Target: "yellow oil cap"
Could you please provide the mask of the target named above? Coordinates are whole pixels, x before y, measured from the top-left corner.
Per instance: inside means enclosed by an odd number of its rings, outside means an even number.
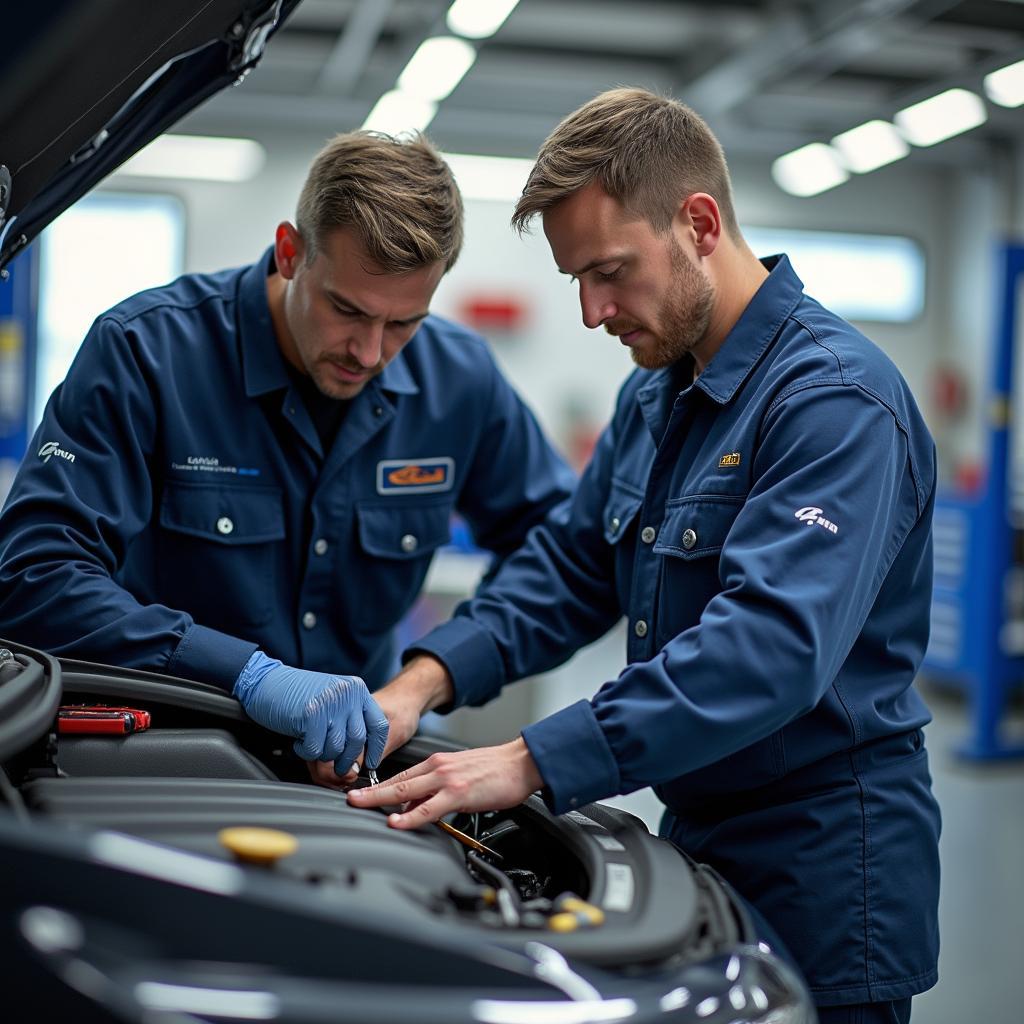
[[[258,827],[229,827],[219,831],[218,838],[220,842],[239,862],[266,867],[272,867],[281,859],[294,853],[298,847],[298,841],[292,834],[274,829]]]
[[[579,928],[581,921],[576,914],[568,912],[554,913],[549,917],[547,922],[549,930],[562,933],[572,932]]]

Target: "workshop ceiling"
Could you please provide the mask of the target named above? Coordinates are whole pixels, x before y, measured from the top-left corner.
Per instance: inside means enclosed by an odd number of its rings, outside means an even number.
[[[558,119],[603,89],[619,84],[642,85],[672,94],[688,102],[708,119],[728,153],[772,158],[809,142],[822,141],[873,118],[890,119],[898,109],[957,85],[981,94],[984,74],[1024,58],[1024,2],[1017,0],[732,0],[710,3],[652,0],[522,0],[494,36],[478,42],[479,58],[449,97],[443,101],[427,132],[446,151],[531,157]],[[443,19],[451,0],[304,0],[268,48],[261,66],[239,87],[213,98],[183,125],[186,131],[262,135],[276,131],[307,131],[321,137],[360,126],[378,97],[391,88],[411,55],[426,37],[447,32]],[[933,146],[926,159],[957,163],[978,159],[993,146],[1024,142],[1024,107],[1010,109],[987,102],[989,121],[963,138],[971,143]]]

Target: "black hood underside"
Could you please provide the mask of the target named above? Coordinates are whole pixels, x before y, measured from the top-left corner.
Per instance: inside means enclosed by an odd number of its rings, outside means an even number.
[[[268,40],[300,0],[162,0],[158,3],[141,3],[137,0],[52,0],[44,5],[13,5],[5,14],[5,49],[0,94],[0,269],[25,247],[46,225],[130,157],[208,97],[244,76],[258,61]]]

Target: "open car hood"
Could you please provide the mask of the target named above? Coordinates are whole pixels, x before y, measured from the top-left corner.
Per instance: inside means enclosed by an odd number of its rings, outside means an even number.
[[[126,0],[54,0],[45,4],[17,4],[5,13],[5,50],[0,88],[0,270],[57,216],[121,164],[212,94],[244,77],[260,59],[267,41],[297,5],[300,0],[161,0],[158,4]]]

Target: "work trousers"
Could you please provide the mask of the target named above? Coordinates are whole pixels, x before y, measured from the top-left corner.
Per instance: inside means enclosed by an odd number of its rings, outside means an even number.
[[[909,1024],[911,1012],[911,998],[895,1001],[819,1007],[817,1009],[819,1024]]]

